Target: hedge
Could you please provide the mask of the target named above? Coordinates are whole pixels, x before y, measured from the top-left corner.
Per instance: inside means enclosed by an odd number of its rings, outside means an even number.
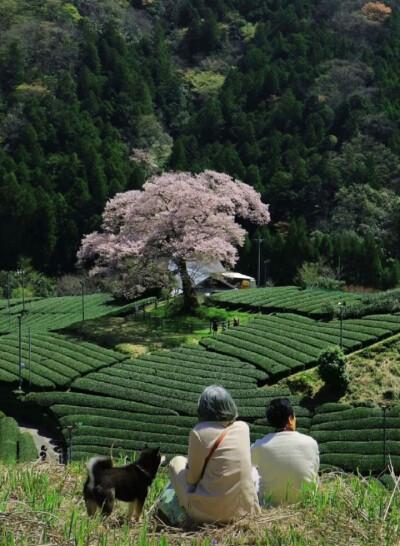
[[[265,310],[292,310],[301,313],[317,313],[323,315],[330,315],[334,306],[340,301],[345,301],[348,303],[361,299],[362,297],[347,293],[317,290],[302,290],[297,287],[274,287],[272,288],[260,288],[243,291],[230,291],[211,296],[211,300],[224,303],[228,306],[241,307],[247,307],[250,309],[257,309],[261,307]]]
[[[333,453],[321,455],[320,460],[323,465],[333,465],[347,471],[353,472],[357,470],[363,473],[367,473],[371,472],[375,473],[379,473],[385,470],[389,464],[389,457],[386,457],[386,463],[384,464],[382,455],[373,455]],[[396,469],[400,468],[400,456],[392,456],[390,459],[393,465]]]
[[[31,434],[27,432],[20,433],[17,446],[18,461],[23,462],[27,462],[35,460],[38,458],[38,452],[33,438]]]
[[[350,420],[330,421],[314,425],[312,425],[311,432],[322,430],[350,430],[383,428],[383,417],[371,417],[358,420],[354,419]],[[386,429],[397,428],[400,426],[400,419],[396,418],[386,417]]]
[[[25,306],[28,312],[24,317],[23,324],[25,328],[30,327],[32,332],[43,331],[47,331],[64,328],[82,320],[82,300],[81,296],[70,296],[66,297],[50,298],[26,301]],[[92,294],[84,296],[85,314],[86,320],[114,314],[130,312],[131,306],[121,306],[115,302],[114,298],[108,294]],[[22,302],[12,306],[11,310],[12,316],[12,328],[15,332],[19,327],[16,318],[23,310]],[[0,315],[5,322],[8,330],[8,309],[3,307],[0,311]],[[149,299],[137,301],[130,305],[133,307],[141,306],[150,300],[154,300],[154,297]]]
[[[84,406],[94,408],[99,408],[114,409],[117,407],[123,410],[147,414],[178,415],[176,411],[168,409],[163,406],[153,406],[149,404],[127,400],[122,398],[117,400],[109,396],[104,396],[92,394],[73,392],[56,392],[52,393],[31,393],[24,397],[27,402],[33,402],[45,407],[49,407],[53,404],[62,403],[80,406]]]
[[[0,421],[0,459],[2,462],[8,464],[17,462],[17,445],[20,435],[20,431],[17,422],[11,417],[4,416]]]
[[[75,422],[83,421],[87,417],[95,417],[96,419],[109,418],[120,420],[128,420],[138,426],[142,426],[142,423],[146,424],[151,423],[170,426],[183,426],[191,429],[197,422],[196,417],[181,416],[176,413],[172,414],[137,413],[133,410],[131,411],[80,406],[73,406],[62,404],[54,404],[50,408],[59,419],[65,418]],[[117,406],[120,405],[118,400]]]
[[[135,421],[135,418],[129,420],[117,418],[81,414],[81,415],[64,416],[60,418],[60,423],[64,429],[68,426],[80,421],[80,417],[84,424],[82,430],[86,432],[96,426],[99,431],[95,433],[101,434],[101,430],[111,429],[117,434],[117,432],[124,431],[150,434],[151,433],[162,435],[167,434],[175,437],[184,436],[186,439],[193,424],[193,421],[190,427],[179,422],[175,424],[168,423],[167,427],[165,423],[157,423],[146,421]]]
[[[88,393],[111,396],[114,401],[119,398],[123,400],[129,400],[146,404],[157,407],[165,407],[171,409],[180,408],[178,410],[190,415],[194,414],[196,406],[197,400],[189,401],[183,401],[179,398],[172,397],[169,391],[166,396],[162,396],[157,392],[153,392],[151,388],[144,389],[142,384],[139,389],[134,389],[130,386],[121,386],[113,385],[112,391],[108,385],[98,380],[90,378],[95,374],[92,374],[88,377],[76,379],[71,387],[76,390],[80,390]]]
[[[384,446],[385,448],[386,454],[400,455],[400,443],[395,441],[387,440],[384,443],[383,439],[374,441],[373,439],[369,440],[368,435],[365,435],[364,441],[351,442],[351,440],[347,441],[328,441],[320,445],[320,454],[334,453],[351,454],[376,455],[383,455]]]

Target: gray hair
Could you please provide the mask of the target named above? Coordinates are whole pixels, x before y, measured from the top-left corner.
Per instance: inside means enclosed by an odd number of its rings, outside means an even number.
[[[222,386],[211,385],[205,389],[199,399],[198,403],[197,414],[199,422],[210,421],[234,421],[238,416],[237,406],[229,393]]]

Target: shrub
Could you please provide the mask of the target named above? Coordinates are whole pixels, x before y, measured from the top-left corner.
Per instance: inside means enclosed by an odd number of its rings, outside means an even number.
[[[346,360],[342,350],[336,346],[334,347],[329,347],[323,350],[319,355],[317,363],[319,367],[319,373],[321,378],[328,386],[342,390],[345,390],[349,383],[349,378],[346,369]]]
[[[188,338],[171,337],[169,337],[164,339],[162,343],[162,347],[165,349],[171,349],[179,347],[181,344],[186,342]]]
[[[0,460],[4,463],[12,463],[16,462],[17,458],[17,442],[19,438],[20,434],[19,428],[17,422],[13,418],[9,417],[3,417],[0,421]]]
[[[322,261],[317,262],[304,262],[297,273],[296,281],[302,288],[311,287],[332,290],[340,290],[345,285],[344,281],[341,281],[336,278],[336,274],[332,268]]]
[[[362,7],[362,11],[367,18],[368,19],[374,21],[382,22],[386,20],[390,16],[392,9],[381,2],[368,2]]]
[[[35,460],[38,458],[38,452],[34,441],[32,435],[26,432],[20,434],[17,446],[18,461],[23,462],[27,462]]]

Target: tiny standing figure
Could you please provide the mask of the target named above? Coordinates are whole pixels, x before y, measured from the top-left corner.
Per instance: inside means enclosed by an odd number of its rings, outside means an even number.
[[[42,445],[40,449],[40,451],[39,456],[41,461],[45,461],[47,456],[47,447],[44,445]]]
[[[212,323],[212,329],[214,333],[217,333],[218,331],[218,324],[217,320],[214,320]]]
[[[227,327],[227,326],[226,322],[223,322],[222,325],[222,330],[225,331],[226,331]]]
[[[233,321],[233,325],[234,327],[239,326],[239,319],[236,317],[234,317]]]

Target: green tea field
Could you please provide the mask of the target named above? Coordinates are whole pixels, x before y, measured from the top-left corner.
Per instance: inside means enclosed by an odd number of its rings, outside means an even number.
[[[159,350],[133,358],[119,352],[63,334],[61,328],[83,320],[80,298],[64,298],[29,302],[28,312],[22,318],[21,340],[15,326],[0,338],[0,388],[19,397],[20,408],[41,408],[61,430],[70,456],[75,460],[84,460],[94,454],[118,453],[131,455],[145,444],[160,447],[169,456],[186,452],[189,429],[194,426],[197,400],[203,389],[210,384],[223,385],[231,392],[238,405],[240,417],[250,423],[252,441],[269,431],[264,416],[265,407],[273,397],[290,396],[289,389],[274,387],[278,379],[315,366],[320,351],[328,346],[342,345],[344,352],[349,354],[400,333],[400,314],[371,315],[356,319],[316,320],[327,300],[327,292],[308,291],[306,297],[293,287],[285,289],[259,289],[259,301],[263,301],[261,312],[250,314],[244,324],[201,339],[199,344],[186,344],[171,350]],[[384,471],[390,461],[400,471],[400,411],[395,404],[384,414],[380,408],[355,407],[342,404],[325,404],[316,406],[298,396],[292,398],[298,418],[299,430],[312,435],[320,444],[322,464],[327,467],[378,473]],[[87,318],[96,318],[110,314],[134,312],[135,304],[127,308],[116,306],[108,295],[87,296]],[[11,311],[14,322],[21,311],[21,303],[10,308],[1,301],[0,310],[6,321]],[[251,291],[233,291],[216,297],[222,306],[223,296],[239,299],[252,296]],[[336,305],[344,297],[342,293],[328,293],[330,302]],[[17,391],[21,379],[23,392]],[[20,356],[24,367],[18,366]],[[289,294],[298,296],[296,302]],[[348,299],[357,297],[346,293]]]

